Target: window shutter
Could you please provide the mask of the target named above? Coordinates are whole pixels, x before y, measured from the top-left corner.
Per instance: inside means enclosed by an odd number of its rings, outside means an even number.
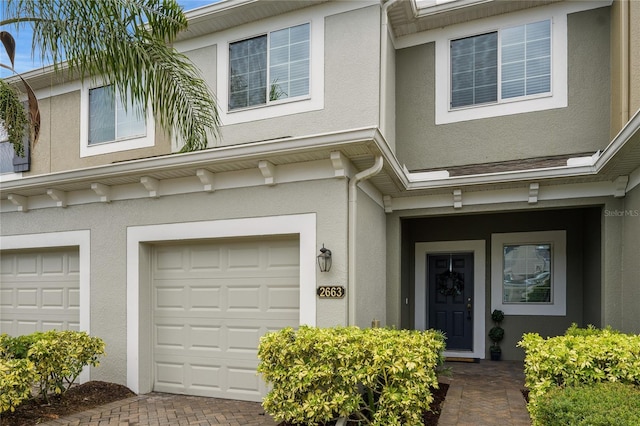
[[[25,172],[30,170],[30,148],[28,140],[24,143],[24,156],[21,157],[15,154],[13,160],[13,171],[16,173],[21,172]]]

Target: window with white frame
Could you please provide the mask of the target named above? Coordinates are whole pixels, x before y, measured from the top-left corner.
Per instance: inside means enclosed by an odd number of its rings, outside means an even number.
[[[80,158],[149,147],[153,147],[155,143],[155,126],[153,118],[150,112],[144,113],[141,106],[130,101],[130,97],[123,98],[112,84],[93,87],[82,87],[80,153]]]
[[[229,110],[236,110],[255,106],[266,105],[288,99],[297,99],[309,96],[310,92],[310,24],[306,23],[235,42],[229,44]]]
[[[584,4],[571,3],[538,8],[511,14],[499,15],[463,24],[446,27],[434,33],[432,39],[435,43],[435,124],[438,125],[568,107],[568,56],[567,15]]]
[[[146,118],[140,106],[122,99],[120,95],[115,89],[113,85],[108,85],[95,88],[89,90],[89,120],[88,145],[92,145],[104,143],[115,142],[121,140],[146,136]]]
[[[453,40],[450,45],[451,77],[451,93],[450,97],[451,109],[495,102],[502,102],[533,95],[547,94],[551,92],[551,20],[542,21],[515,26],[484,34]]]
[[[492,256],[491,269],[492,309],[499,309],[510,315],[566,315],[566,231],[545,231],[543,232],[533,232],[492,234]]]

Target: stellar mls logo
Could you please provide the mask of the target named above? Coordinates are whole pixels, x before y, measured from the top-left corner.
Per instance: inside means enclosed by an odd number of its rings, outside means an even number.
[[[604,212],[604,216],[607,217],[640,217],[640,210],[611,210],[605,209]]]

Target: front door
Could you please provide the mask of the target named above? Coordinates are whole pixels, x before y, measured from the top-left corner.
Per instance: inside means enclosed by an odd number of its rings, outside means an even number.
[[[428,319],[428,327],[443,331],[446,336],[446,350],[454,350],[473,351],[473,290],[474,286],[473,279],[473,253],[452,253],[427,255]]]

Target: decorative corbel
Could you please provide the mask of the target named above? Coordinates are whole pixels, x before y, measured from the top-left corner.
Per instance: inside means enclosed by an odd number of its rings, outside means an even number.
[[[111,187],[107,185],[99,183],[92,183],[91,188],[98,196],[100,200],[100,202],[104,202],[107,203],[111,202]]]
[[[149,197],[156,198],[160,197],[159,196],[159,180],[154,178],[145,176],[146,177],[141,177],[140,182],[145,188],[149,193]]]
[[[628,184],[629,178],[628,176],[619,176],[614,182],[615,187],[614,192],[614,197],[617,198],[621,198],[625,197],[626,193],[626,189]]]
[[[386,196],[383,196],[383,201],[385,212],[386,213],[392,213],[393,211],[392,201],[392,197],[388,195],[384,195]]]
[[[341,152],[337,151],[332,151],[330,154],[330,159],[332,163],[332,166],[334,170],[334,176],[342,178],[347,176],[346,165],[345,157],[343,156]]]
[[[258,167],[261,173],[264,178],[266,185],[275,185],[275,165],[270,162],[263,160],[258,162]]]
[[[28,210],[28,198],[24,196],[22,196],[15,194],[9,194],[8,196],[8,200],[13,204],[18,207],[18,211],[23,212],[27,212]]]
[[[536,204],[538,201],[539,187],[539,183],[531,183],[529,186],[529,190],[528,203],[531,204]]]
[[[209,192],[213,192],[215,189],[215,177],[214,173],[204,169],[197,169],[196,174],[200,181],[203,186],[203,190]]]
[[[67,195],[65,191],[63,191],[55,189],[47,189],[47,194],[50,198],[56,202],[56,206],[59,207],[63,207],[63,208],[67,207]]]
[[[460,189],[455,189],[453,192],[453,205],[454,209],[458,209],[462,208],[463,204],[462,203],[462,190]]]

